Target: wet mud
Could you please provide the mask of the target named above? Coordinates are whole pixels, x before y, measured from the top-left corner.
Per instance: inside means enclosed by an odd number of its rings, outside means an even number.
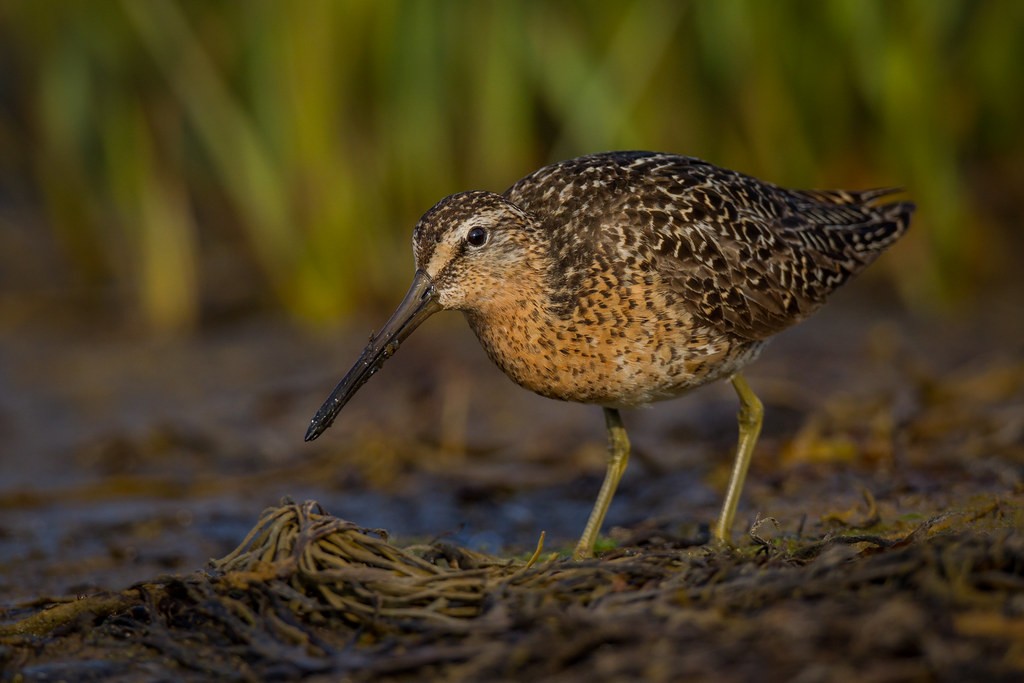
[[[363,344],[370,322],[314,336],[278,321],[250,321],[208,331],[196,340],[158,343],[68,323],[5,330],[0,369],[0,666],[3,680],[623,680],[796,680],[800,681],[1019,680],[1024,671],[1024,333],[1011,296],[970,318],[922,320],[862,301],[855,292],[776,340],[747,377],[766,405],[766,418],[729,550],[706,545],[726,481],[735,439],[735,398],[726,384],[624,416],[636,453],[609,514],[597,559],[577,564],[567,559],[604,474],[604,443],[600,410],[540,399],[514,386],[491,366],[458,316],[446,316],[422,328],[344,411],[333,428],[312,445],[301,442],[308,420]]]

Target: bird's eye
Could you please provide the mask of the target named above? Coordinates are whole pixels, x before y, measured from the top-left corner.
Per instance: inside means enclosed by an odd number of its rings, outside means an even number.
[[[486,243],[488,235],[486,230],[481,227],[475,227],[470,229],[466,235],[466,240],[468,244],[474,247],[478,247],[482,246]]]

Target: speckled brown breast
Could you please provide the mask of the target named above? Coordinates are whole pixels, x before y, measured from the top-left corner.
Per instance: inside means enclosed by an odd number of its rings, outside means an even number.
[[[765,342],[735,339],[695,323],[684,309],[677,318],[658,313],[658,287],[635,285],[605,289],[590,296],[568,318],[553,316],[538,303],[539,297],[519,297],[514,305],[502,310],[489,309],[486,316],[467,311],[467,319],[491,359],[515,382],[532,391],[551,398],[614,407],[629,407],[671,398],[710,381],[733,374],[756,357]]]

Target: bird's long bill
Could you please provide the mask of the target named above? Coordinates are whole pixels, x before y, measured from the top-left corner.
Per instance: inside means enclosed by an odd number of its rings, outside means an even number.
[[[421,271],[417,271],[412,284],[401,304],[381,329],[371,339],[354,365],[337,386],[312,419],[305,436],[306,441],[314,440],[330,426],[343,407],[357,391],[397,350],[399,346],[421,323],[440,308],[430,277]]]

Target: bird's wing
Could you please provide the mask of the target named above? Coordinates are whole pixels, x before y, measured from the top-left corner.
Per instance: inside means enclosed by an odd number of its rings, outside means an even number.
[[[637,242],[645,247],[657,273],[692,315],[714,329],[752,340],[764,339],[801,320],[823,304],[829,294],[864,267],[905,232],[914,205],[900,202],[877,206],[866,203],[888,192],[789,191],[747,176],[684,158],[670,157],[645,172],[647,182],[638,182],[627,208],[628,221],[642,233]]]
[[[587,282],[601,280],[601,271],[616,261],[629,265],[622,271],[645,278],[658,276],[663,296],[711,328],[754,341],[767,338],[810,314],[823,303],[828,294],[869,263],[906,231],[913,205],[904,201],[876,206],[871,203],[895,190],[837,191],[791,191],[690,157],[646,152],[616,152],[577,158],[538,170],[507,189],[505,197],[532,213],[547,232],[554,261],[559,264],[559,290],[569,293],[553,304],[562,314],[570,313]]]

